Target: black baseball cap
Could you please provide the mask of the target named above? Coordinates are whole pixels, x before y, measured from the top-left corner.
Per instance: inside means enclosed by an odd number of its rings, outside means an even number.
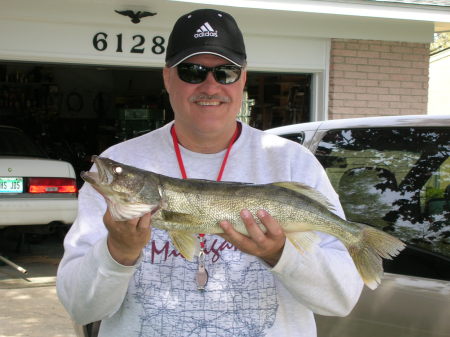
[[[226,59],[239,66],[246,66],[246,54],[243,36],[234,18],[229,14],[221,11],[210,9],[199,9],[182,16],[177,20],[169,37],[166,54],[166,67],[174,67],[188,58],[198,54],[214,54]]]

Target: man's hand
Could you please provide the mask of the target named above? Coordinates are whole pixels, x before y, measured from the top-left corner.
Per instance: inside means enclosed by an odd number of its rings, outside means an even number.
[[[231,243],[240,250],[246,253],[259,257],[272,266],[276,264],[280,258],[283,250],[286,238],[283,230],[280,224],[264,210],[259,210],[257,213],[257,217],[266,228],[268,230],[264,233],[260,228],[252,215],[248,210],[244,209],[240,214],[249,234],[249,236],[244,235],[234,230],[232,224],[226,221],[222,221],[220,225],[225,232],[221,236]]]
[[[107,244],[111,255],[117,262],[123,265],[129,266],[133,266],[139,257],[142,250],[149,241],[151,236],[151,213],[146,214],[140,218],[138,218],[126,221],[117,221],[113,220],[108,209],[104,215],[103,220],[108,232]]]

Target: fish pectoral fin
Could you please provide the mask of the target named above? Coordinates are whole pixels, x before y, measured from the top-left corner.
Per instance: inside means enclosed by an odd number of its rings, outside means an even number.
[[[320,237],[315,233],[311,231],[307,231],[303,232],[294,232],[286,233],[286,236],[295,247],[302,253],[304,253],[313,249],[315,245],[319,243],[320,241]]]
[[[199,246],[198,241],[195,235],[191,233],[189,233],[178,231],[170,231],[168,233],[171,239],[174,246],[186,259],[190,261],[194,261],[194,256],[195,256]]]
[[[311,187],[307,185],[297,182],[276,182],[271,184],[273,185],[291,190],[298,193],[302,194],[319,203],[331,210],[335,210],[335,208],[323,194]]]
[[[178,212],[174,211],[162,210],[162,217],[166,222],[182,224],[189,225],[201,224],[202,223],[201,218],[198,217],[192,214]]]

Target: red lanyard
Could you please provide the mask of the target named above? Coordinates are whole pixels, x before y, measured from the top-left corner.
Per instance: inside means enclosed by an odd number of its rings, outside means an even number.
[[[176,133],[175,126],[174,124],[171,129],[171,133],[173,141],[174,148],[182,177],[183,179],[187,179],[187,174],[184,165]],[[228,157],[232,147],[236,140],[239,132],[239,127],[237,127],[231,139],[224,157],[222,163],[219,173],[216,180],[221,181],[225,167],[227,163]],[[201,239],[200,244],[203,251],[205,243],[203,239],[206,234],[198,234]]]
[[[187,174],[184,165],[179,145],[177,135],[176,136],[175,124],[171,129],[171,133],[176,154],[181,174],[183,179],[187,179]],[[238,135],[239,129],[237,126],[236,129],[231,139],[224,157],[222,163],[219,173],[216,180],[221,181],[223,174],[228,158],[230,152],[232,147],[236,140]]]

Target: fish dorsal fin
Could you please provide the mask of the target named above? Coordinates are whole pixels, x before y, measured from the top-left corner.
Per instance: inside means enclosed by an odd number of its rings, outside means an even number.
[[[323,194],[309,186],[298,182],[276,182],[271,184],[273,185],[294,191],[294,192],[302,194],[331,210],[335,210],[335,208]]]

